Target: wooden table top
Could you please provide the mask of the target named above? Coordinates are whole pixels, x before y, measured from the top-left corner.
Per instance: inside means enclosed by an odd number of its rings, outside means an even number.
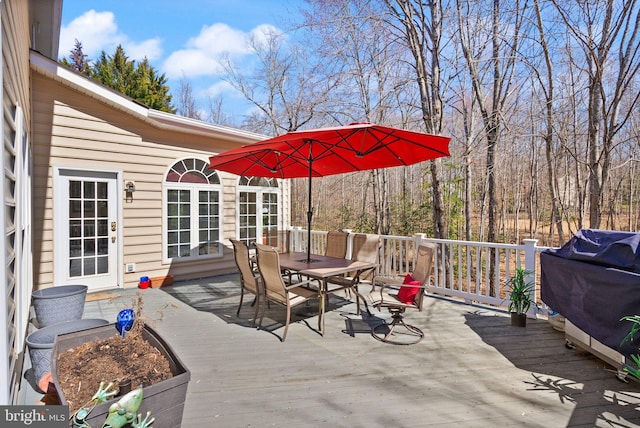
[[[307,262],[307,252],[296,252],[294,253],[284,253],[279,255],[280,264],[282,268],[292,270],[304,274],[319,278],[324,278],[355,271],[373,268],[377,266],[377,263],[359,261],[313,254],[311,256],[311,262]]]

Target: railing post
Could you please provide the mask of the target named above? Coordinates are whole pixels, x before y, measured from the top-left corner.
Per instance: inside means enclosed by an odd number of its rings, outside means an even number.
[[[293,237],[292,241],[293,245],[291,249],[292,252],[300,252],[302,251],[301,246],[301,238],[302,228],[299,226],[294,226],[296,227],[292,227],[292,237]]]
[[[534,305],[529,310],[527,314],[528,318],[537,318],[537,305],[536,298],[538,285],[536,282],[536,245],[538,241],[537,239],[523,239],[524,247],[524,254],[525,258],[524,262],[525,268],[529,273],[526,278],[526,283],[533,281],[535,285],[532,291]]]
[[[353,250],[353,238],[354,234],[352,229],[342,229],[342,232],[348,233],[349,234],[347,238],[347,249],[345,257],[347,258],[351,258]]]
[[[413,236],[413,238],[416,244],[416,246],[420,244],[422,241],[426,239],[426,237],[427,237],[425,233],[415,233]]]

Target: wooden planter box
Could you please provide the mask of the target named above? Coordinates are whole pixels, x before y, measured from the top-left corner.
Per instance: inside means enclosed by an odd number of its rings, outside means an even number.
[[[167,275],[165,276],[151,277],[150,280],[150,284],[152,288],[158,288],[162,286],[168,286],[172,285],[174,277],[173,275]]]
[[[153,426],[157,428],[176,427],[181,425],[188,384],[190,380],[190,372],[183,364],[170,346],[153,328],[145,325],[143,333],[143,337],[156,348],[168,359],[173,377],[164,381],[143,388],[143,400],[138,412],[144,416],[149,410],[155,418]],[[83,343],[109,338],[116,333],[115,324],[111,324],[90,329],[79,332],[57,336],[52,352],[52,376],[62,406],[67,404],[58,380],[58,355]],[[95,407],[86,421],[93,427],[100,427],[106,419],[109,407],[122,397],[117,397]]]

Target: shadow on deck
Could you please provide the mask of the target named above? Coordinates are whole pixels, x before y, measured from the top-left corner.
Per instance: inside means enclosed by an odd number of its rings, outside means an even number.
[[[172,286],[143,290],[130,289],[114,292],[116,299],[86,302],[84,317],[112,319],[138,291],[143,293],[146,314],[163,312],[155,327],[169,342],[191,372],[182,426],[260,427],[271,426],[300,427],[486,427],[640,427],[640,383],[621,383],[606,364],[586,353],[565,348],[564,334],[553,329],[546,320],[529,320],[526,328],[512,327],[506,314],[489,308],[467,305],[434,296],[427,296],[423,312],[407,314],[407,320],[425,330],[425,339],[417,345],[395,346],[381,343],[370,336],[370,326],[390,316],[384,312],[374,312],[372,317],[355,313],[355,302],[333,295],[326,316],[325,336],[318,335],[315,303],[295,316],[284,344],[279,341],[285,310],[273,304],[265,316],[265,331],[250,326],[253,309],[247,300],[237,317],[239,294],[237,274],[192,281],[175,282]]]

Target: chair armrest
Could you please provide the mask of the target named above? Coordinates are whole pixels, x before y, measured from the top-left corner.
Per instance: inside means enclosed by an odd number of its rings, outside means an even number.
[[[398,289],[403,286],[408,286],[413,288],[417,288],[422,290],[426,289],[426,285],[412,285],[404,284],[404,276],[388,277],[377,276],[373,278],[372,285],[371,293],[375,293],[375,287],[378,286],[380,287],[380,294],[382,299],[384,288],[393,288]]]
[[[316,281],[319,291],[321,286],[320,280],[316,279],[309,279],[304,281],[303,281],[292,284],[285,286],[285,289],[288,290],[302,286]]]
[[[375,276],[372,281],[372,292],[376,286],[380,286],[380,291],[384,290],[384,288],[389,287],[399,287],[403,285],[404,277],[399,276],[395,277],[391,277]]]
[[[370,298],[374,306],[379,308],[382,306],[387,306],[391,305],[396,306],[413,307],[416,305],[410,304],[406,304],[399,301],[398,298],[384,291],[385,286],[389,286],[393,285],[396,290],[399,290],[399,287],[406,284],[402,284],[402,280],[398,281],[387,281],[392,278],[386,278],[384,282],[387,282],[384,284],[379,284],[383,286],[381,286],[378,291],[372,289],[370,293]],[[419,290],[418,293],[424,293],[424,291],[427,287],[425,283],[425,285],[407,285],[413,288],[417,288]],[[379,298],[373,297],[379,294]],[[385,296],[389,296],[386,299]]]

